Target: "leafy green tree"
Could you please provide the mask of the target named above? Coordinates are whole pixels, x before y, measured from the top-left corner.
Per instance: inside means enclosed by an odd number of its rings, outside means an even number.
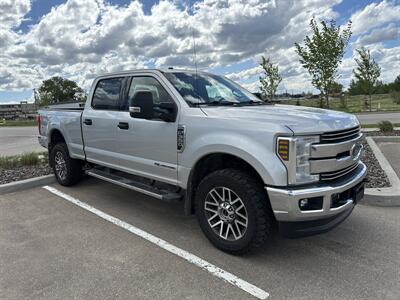
[[[400,75],[398,75],[394,81],[393,84],[393,90],[398,91],[400,91]]]
[[[56,76],[49,79],[43,81],[41,85],[34,94],[35,99],[35,103],[40,106],[44,106],[53,104],[57,104],[74,101],[83,101],[84,97],[84,90],[78,86],[76,82],[60,77]]]
[[[260,65],[263,69],[263,75],[259,78],[261,85],[260,89],[264,99],[268,99],[272,102],[276,93],[278,87],[282,79],[281,75],[279,74],[279,70],[278,65],[274,66],[270,59],[271,58],[266,58],[262,55],[262,61]]]
[[[304,47],[295,42],[296,51],[300,57],[300,62],[303,67],[307,69],[312,78],[312,83],[321,93],[321,95],[325,97],[327,107],[329,107],[329,92],[337,77],[338,77],[337,72],[339,65],[341,62],[347,45],[351,36],[351,21],[349,21],[346,28],[342,32],[340,26],[336,26],[336,22],[332,19],[328,24],[324,21],[320,21],[320,27],[314,16],[310,21],[310,26],[313,33],[311,37],[307,35],[304,41]],[[320,99],[320,105],[322,108],[323,104],[322,99]]]
[[[359,95],[363,94],[363,89],[362,85],[360,81],[355,81],[357,80],[352,79],[349,86],[348,91],[349,95]]]
[[[330,92],[332,94],[341,94],[343,90],[343,85],[337,82],[333,82],[331,85],[329,93]]]
[[[372,108],[372,94],[376,85],[378,79],[381,73],[381,69],[375,60],[371,58],[370,51],[363,47],[363,48],[359,49],[355,49],[359,55],[359,58],[355,58],[357,65],[356,69],[352,70],[357,80],[360,82],[364,92],[366,94],[369,96],[369,106],[370,112]],[[368,103],[366,102],[366,106],[368,106]]]

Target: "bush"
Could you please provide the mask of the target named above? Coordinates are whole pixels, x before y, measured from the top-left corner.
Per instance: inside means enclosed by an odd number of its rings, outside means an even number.
[[[0,168],[7,169],[11,169],[22,166],[28,166],[42,164],[46,164],[47,162],[47,157],[41,153],[37,153],[34,152],[30,153],[25,153],[21,155],[11,156],[0,156]]]
[[[13,157],[15,156],[9,157],[1,156],[0,159],[0,168],[8,169],[12,169],[18,166],[19,165],[19,161],[18,157]]]
[[[391,93],[391,97],[393,98],[393,102],[396,104],[400,105],[400,91],[395,91]]]
[[[394,127],[392,123],[389,121],[382,121],[378,123],[378,124],[380,131],[384,132],[388,132],[393,131]]]
[[[21,155],[20,160],[21,165],[36,165],[40,162],[39,161],[38,153],[37,153],[31,152],[33,153],[26,153]]]

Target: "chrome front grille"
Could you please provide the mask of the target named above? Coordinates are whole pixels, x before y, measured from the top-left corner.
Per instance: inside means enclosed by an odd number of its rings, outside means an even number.
[[[359,126],[348,129],[342,130],[323,133],[321,136],[321,143],[339,143],[343,142],[357,138],[360,134],[360,128]]]
[[[363,134],[362,134],[359,126],[346,129],[323,133],[320,137],[320,143],[312,145],[311,150],[310,168],[311,174],[320,174],[320,181],[333,181],[350,174],[354,171],[355,172],[359,164],[363,149],[361,143],[363,139]]]
[[[357,161],[357,162],[350,166],[339,170],[330,172],[320,173],[320,180],[323,181],[328,181],[336,179],[344,176],[349,174],[355,170],[356,170],[359,164],[359,161]]]

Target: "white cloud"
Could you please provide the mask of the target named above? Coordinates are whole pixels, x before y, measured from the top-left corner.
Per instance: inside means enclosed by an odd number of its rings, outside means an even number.
[[[399,40],[400,38],[400,32],[399,25],[398,27],[395,23],[391,23],[387,25],[387,26],[379,28],[373,29],[370,33],[360,36],[355,43],[356,44],[360,46],[368,45],[380,42],[391,40]]]
[[[353,14],[351,17],[353,24],[352,30],[354,35],[358,35],[369,31],[370,29],[375,28],[390,22],[400,21],[400,6],[393,1],[385,0],[379,3],[372,3],[368,5],[362,9]]]
[[[195,37],[198,67],[202,69],[225,66],[251,60],[257,65],[261,55],[270,57],[274,63],[278,63],[283,79],[280,90],[312,90],[307,71],[300,66],[293,42],[301,42],[310,31],[308,24],[312,16],[325,19],[336,18],[340,15],[332,9],[341,0],[287,0],[283,1],[265,0],[204,0],[185,10],[176,0],[161,1],[152,7],[150,13],[145,13],[139,0],[122,7],[110,4],[105,0],[70,0],[52,9],[25,33],[16,31],[31,6],[29,0],[0,0],[0,21],[0,73],[0,90],[18,90],[36,88],[44,79],[55,75],[67,77],[88,88],[93,77],[101,73],[152,66],[161,67],[173,66],[193,68],[193,32]],[[385,79],[395,73],[396,52],[385,48],[381,41],[391,38],[396,28],[400,6],[388,1],[376,4],[372,4],[353,14],[353,28],[360,44],[374,44],[374,52],[385,67]],[[260,68],[256,66],[228,74],[231,79],[246,82],[251,89],[256,88]],[[342,68],[344,81],[350,79],[352,62],[344,60]]]

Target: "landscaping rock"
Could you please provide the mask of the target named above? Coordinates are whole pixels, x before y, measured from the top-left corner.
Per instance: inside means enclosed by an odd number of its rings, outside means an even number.
[[[41,165],[23,166],[16,167],[12,169],[8,169],[0,168],[0,184],[3,184],[15,181],[17,181],[30,178],[37,177],[50,174],[52,173],[52,169],[50,168],[48,164],[39,164]]]

